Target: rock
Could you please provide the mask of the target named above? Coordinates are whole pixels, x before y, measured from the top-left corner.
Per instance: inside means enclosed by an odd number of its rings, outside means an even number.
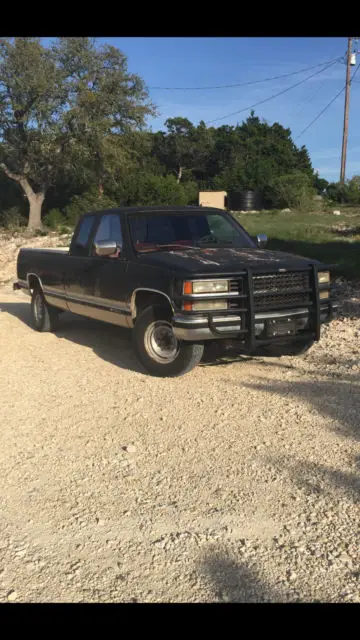
[[[18,597],[18,593],[14,590],[11,590],[7,595],[7,600],[10,602],[16,601]]]
[[[333,213],[333,215],[337,215],[337,216],[341,215],[341,214],[340,210],[334,210]]]
[[[130,453],[135,453],[137,449],[136,449],[135,445],[131,444],[128,445],[122,448],[127,452]]]
[[[291,571],[288,576],[289,581],[293,581],[297,578],[297,574],[295,572]]]
[[[281,210],[281,212],[286,213],[290,213],[291,211],[291,209],[289,208],[285,208]]]
[[[105,524],[105,520],[100,518],[97,518],[96,521],[99,526],[104,526]]]

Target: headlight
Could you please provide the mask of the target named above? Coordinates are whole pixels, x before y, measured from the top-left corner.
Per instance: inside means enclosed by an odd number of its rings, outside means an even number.
[[[330,283],[330,273],[329,271],[326,271],[322,272],[318,272],[318,280],[319,284],[326,284]]]
[[[203,281],[188,281],[184,282],[183,292],[186,294],[197,293],[221,293],[229,291],[229,282],[226,280],[205,280]]]

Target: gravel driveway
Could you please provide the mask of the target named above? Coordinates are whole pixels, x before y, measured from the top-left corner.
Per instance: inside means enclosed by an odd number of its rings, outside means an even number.
[[[145,374],[134,358],[129,333],[113,327],[64,313],[57,334],[39,334],[29,327],[29,301],[24,294],[0,287],[0,396],[1,400],[0,495],[0,601],[36,602],[123,601],[169,602],[225,601],[295,601],[360,602],[359,526],[360,318],[359,296],[344,306],[346,316],[324,329],[322,339],[305,357],[273,359],[236,359],[202,365],[179,379],[156,379]]]

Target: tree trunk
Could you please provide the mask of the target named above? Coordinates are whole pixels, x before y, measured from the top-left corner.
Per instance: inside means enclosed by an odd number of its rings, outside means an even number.
[[[29,213],[28,228],[33,230],[42,228],[41,215],[42,205],[45,198],[45,190],[35,193],[28,180],[26,171],[22,174],[17,174],[9,170],[7,166],[1,162],[0,166],[4,171],[7,176],[20,184],[29,202]]]
[[[181,183],[180,182],[182,175],[182,169],[181,165],[178,169],[177,179],[177,183]]]
[[[42,226],[41,215],[42,205],[44,201],[45,195],[44,193],[36,193],[32,192],[32,194],[27,194],[28,199],[30,208],[29,213],[28,229],[40,229]]]

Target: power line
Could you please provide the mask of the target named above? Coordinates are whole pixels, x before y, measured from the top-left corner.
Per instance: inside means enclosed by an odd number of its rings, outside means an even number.
[[[149,87],[150,90],[155,90],[174,91],[179,90],[184,91],[213,90],[220,89],[233,88],[256,84],[280,79],[299,74],[306,72],[311,70],[328,64],[328,63],[332,64],[340,61],[343,57],[339,57],[330,61],[322,63],[317,64],[300,70],[289,73],[253,81],[249,81],[241,83],[237,83],[224,85],[209,86],[195,87],[172,87],[150,86]]]
[[[289,117],[293,117],[297,118],[307,105],[313,101],[320,92],[323,87],[325,86],[327,79],[325,78],[326,79],[322,82],[320,84],[315,91],[311,91],[311,93],[310,97],[305,99],[297,104],[296,109],[300,106],[300,109],[298,110]],[[325,72],[325,69],[321,70]]]
[[[327,110],[336,100],[345,90],[346,86],[345,84],[341,89],[334,97],[317,115],[303,130],[295,139],[295,141],[299,139]],[[360,63],[359,63],[351,79],[350,84],[352,83],[355,77],[360,65]]]
[[[299,86],[328,68],[335,62],[333,60],[322,69],[306,77],[306,78],[283,90],[247,107],[218,118],[210,120],[205,122],[205,124],[211,124],[211,123],[226,119],[233,116],[243,112],[247,111],[267,102]]]

